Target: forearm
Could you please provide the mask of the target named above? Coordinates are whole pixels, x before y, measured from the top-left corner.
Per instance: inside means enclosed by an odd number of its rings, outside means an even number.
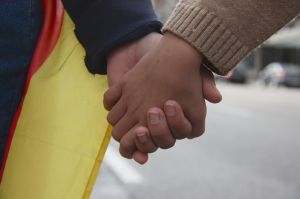
[[[164,27],[162,31],[169,31],[177,35],[185,40],[192,45],[208,59],[205,62],[208,67],[217,73],[224,75],[236,65],[240,61],[255,48],[260,45],[268,38],[299,14],[300,10],[300,0],[292,0],[288,1],[282,0],[242,0],[181,0],[178,4],[172,15]]]
[[[63,0],[65,8],[75,24],[76,29],[75,31],[78,38],[86,51],[86,64],[90,72],[95,73],[106,73],[106,56],[114,49],[120,46],[140,38],[152,32],[159,32],[162,25],[158,20],[153,10],[150,0],[88,0]]]

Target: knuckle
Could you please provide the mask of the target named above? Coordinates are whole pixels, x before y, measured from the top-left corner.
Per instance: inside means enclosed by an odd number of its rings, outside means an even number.
[[[107,116],[107,120],[109,123],[110,124],[114,126],[116,123],[113,118],[111,113],[110,112]]]
[[[163,149],[168,149],[173,147],[175,144],[175,140],[170,141],[166,142],[161,146],[159,147]]]
[[[149,153],[155,153],[153,152],[157,151],[158,147],[155,146],[155,147],[148,149],[149,150],[145,152]]]
[[[189,131],[189,133],[186,131],[172,131],[172,134],[174,138],[179,140],[187,138],[190,133]]]
[[[192,138],[190,139],[195,138],[202,136],[205,132],[205,127],[204,126],[194,131],[193,132],[191,136],[188,138]]]
[[[120,153],[122,157],[129,159],[133,158],[131,157],[133,156],[130,156],[128,152],[120,147],[119,152]]]
[[[130,151],[132,147],[131,142],[127,139],[121,139],[120,142],[120,146],[127,151]]]
[[[106,104],[109,100],[110,102],[109,91],[109,90],[108,90],[104,93],[103,98],[103,100]]]
[[[111,108],[109,104],[109,102],[108,97],[104,95],[103,100],[103,104],[105,109],[109,111]]]
[[[206,106],[205,106],[201,109],[200,114],[196,115],[195,114],[195,119],[192,126],[191,136],[188,137],[190,138],[194,138],[199,137],[205,133],[205,126],[206,110]]]
[[[112,130],[112,134],[111,132],[113,138],[118,142],[120,142],[122,137],[121,135],[116,132],[118,131]]]
[[[203,128],[205,127],[201,128],[199,132],[199,136],[198,137],[202,136],[205,132],[205,128]]]
[[[126,139],[122,139],[120,142],[120,146],[119,151],[122,156],[126,158],[130,159],[132,158],[133,150],[131,145],[130,142],[129,143]]]
[[[170,125],[171,132],[174,138],[179,139],[183,139],[187,137],[191,132],[191,126],[186,123],[181,121],[176,124],[172,125]]]

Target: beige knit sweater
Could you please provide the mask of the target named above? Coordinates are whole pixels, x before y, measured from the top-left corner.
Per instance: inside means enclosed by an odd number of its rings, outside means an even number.
[[[167,22],[163,28],[163,31],[169,31],[177,35],[185,40],[192,45],[205,56],[206,60],[204,62],[210,69],[219,74],[224,75],[230,70],[239,62],[249,54],[252,50],[260,45],[273,34],[294,18],[300,13],[300,0],[181,0],[178,4]]]

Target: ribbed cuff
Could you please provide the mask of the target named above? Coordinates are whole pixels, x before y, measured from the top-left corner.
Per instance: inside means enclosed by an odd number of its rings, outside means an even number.
[[[204,64],[211,70],[216,73],[222,75],[226,74],[249,53],[250,49],[243,44],[227,27],[220,18],[213,13],[208,11],[207,9],[199,6],[195,6],[180,2],[176,7],[169,19],[164,26],[162,30],[164,32],[168,31],[180,37],[196,48],[199,52],[205,56]]]

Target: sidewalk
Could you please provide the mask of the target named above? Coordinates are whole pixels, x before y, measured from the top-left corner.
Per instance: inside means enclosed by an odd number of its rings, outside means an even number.
[[[129,192],[124,189],[124,187],[120,181],[104,162],[103,164],[100,173],[98,176],[94,189],[92,194],[91,199],[133,199],[130,196]]]

